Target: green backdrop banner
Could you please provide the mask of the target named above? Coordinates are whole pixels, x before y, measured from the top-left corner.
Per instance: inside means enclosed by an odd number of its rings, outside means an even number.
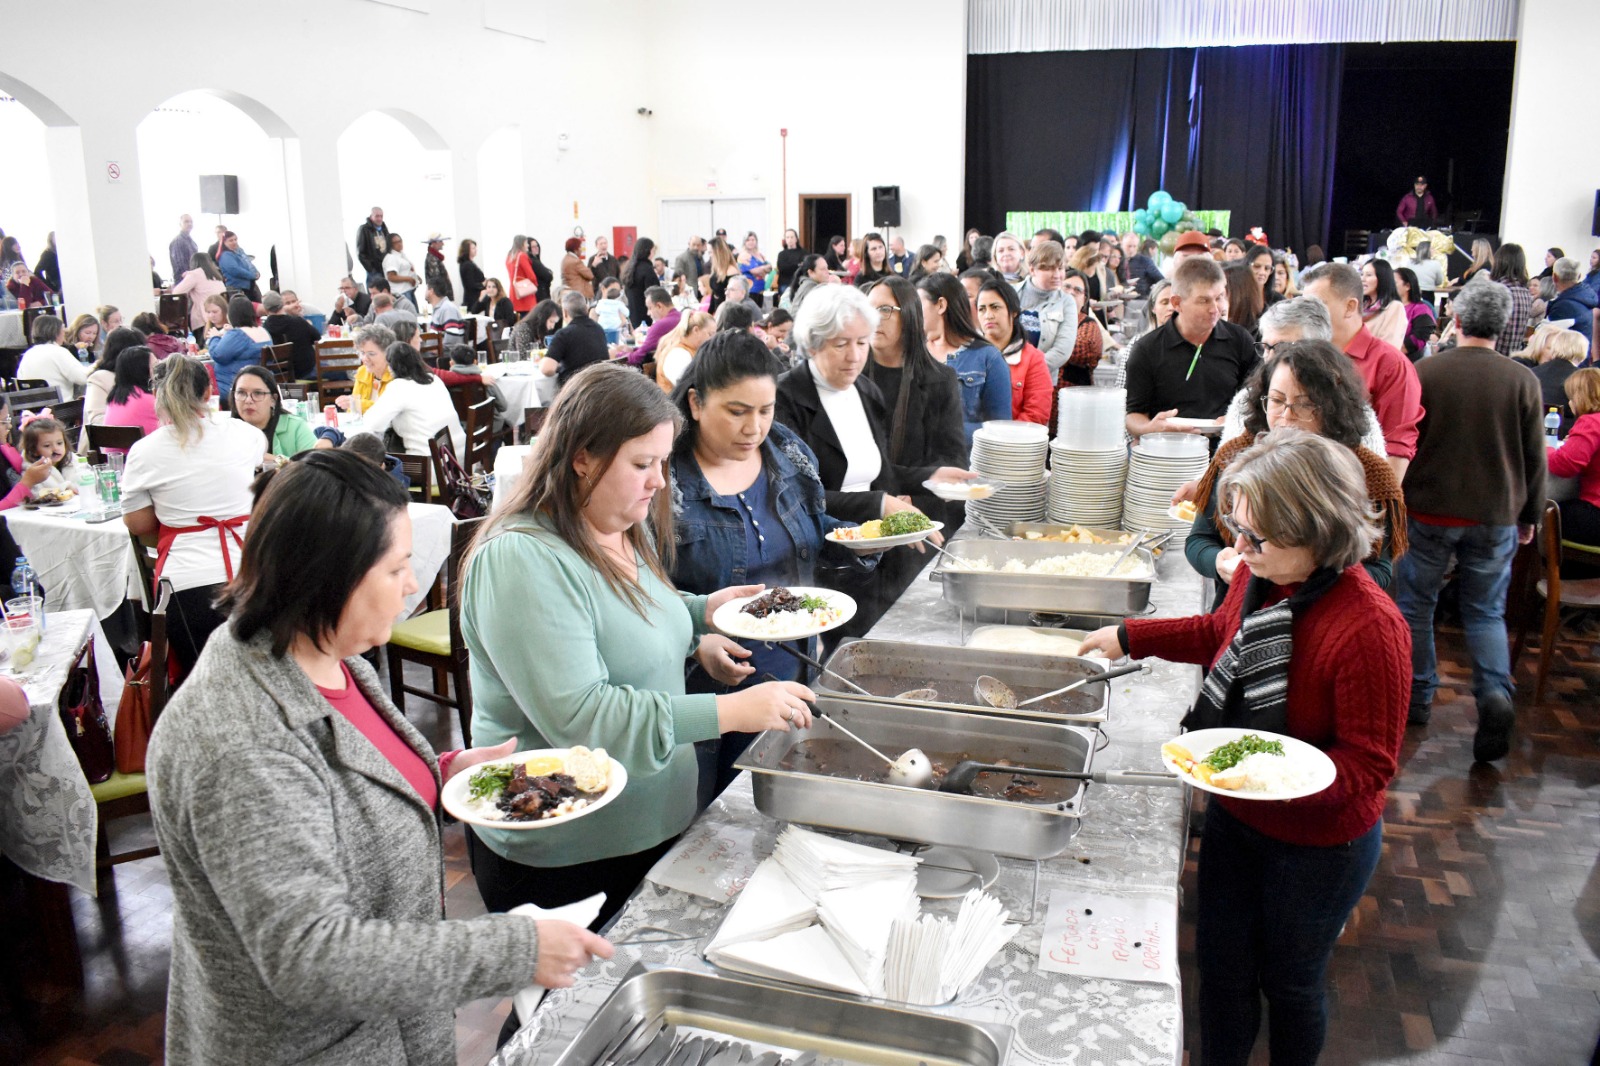
[[[1078,234],[1088,230],[1103,232],[1110,228],[1121,234],[1131,229],[1134,221],[1132,212],[1024,212],[1007,212],[1006,225],[1008,230],[1026,240],[1041,228],[1052,228],[1064,234]],[[1196,210],[1194,214],[1201,230],[1219,229],[1225,236],[1229,234],[1231,211]]]

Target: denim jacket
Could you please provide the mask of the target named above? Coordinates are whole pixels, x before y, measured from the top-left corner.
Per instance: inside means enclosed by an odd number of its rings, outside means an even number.
[[[712,491],[690,450],[676,451],[671,462],[671,486],[677,556],[672,579],[680,590],[703,594],[748,581],[743,517],[736,510],[715,504]],[[762,448],[772,506],[797,548],[797,584],[814,585],[819,558],[834,566],[847,562],[862,571],[876,567],[877,555],[858,555],[823,539],[830,530],[850,525],[833,518],[825,512],[825,494],[811,450],[795,433],[775,421]]]

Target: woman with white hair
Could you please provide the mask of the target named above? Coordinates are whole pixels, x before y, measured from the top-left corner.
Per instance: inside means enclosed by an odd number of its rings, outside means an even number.
[[[1004,279],[1015,284],[1022,282],[1024,271],[1025,248],[1020,238],[1008,231],[1004,231],[994,237],[992,267],[1000,272]]]

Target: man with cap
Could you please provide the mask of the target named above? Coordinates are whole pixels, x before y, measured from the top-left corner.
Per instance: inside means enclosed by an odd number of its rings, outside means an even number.
[[[454,301],[454,290],[447,271],[443,250],[445,239],[437,230],[428,235],[424,266],[424,280],[429,287],[439,282],[441,295],[450,300]]]
[[[1412,191],[1403,195],[1396,208],[1396,218],[1402,228],[1426,222],[1430,224],[1437,221],[1438,213],[1435,201],[1428,189],[1428,182],[1425,176],[1419,175],[1414,182]]]

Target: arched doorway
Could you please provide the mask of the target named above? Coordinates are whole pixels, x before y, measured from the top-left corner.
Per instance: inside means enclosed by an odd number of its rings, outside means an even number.
[[[513,235],[529,233],[523,161],[523,139],[520,126],[505,126],[490,134],[478,149],[477,158],[481,228],[479,238],[479,265],[487,276],[499,278],[503,284],[509,284],[504,263]]]
[[[405,254],[422,270],[426,236],[433,231],[457,240],[451,154],[441,134],[412,113],[398,109],[368,111],[353,121],[338,138],[341,214],[350,260],[355,261],[355,233],[374,205],[383,207],[388,228],[405,238]],[[445,254],[450,266],[454,265],[453,240]],[[363,276],[358,267],[354,273],[358,280]]]
[[[58,248],[63,240],[84,253],[77,258],[75,276],[93,277],[93,253],[88,244],[87,205],[81,194],[81,183],[55,180],[56,176],[82,167],[82,144],[76,122],[56,105],[26,84],[0,72],[0,144],[5,144],[7,164],[0,168],[0,203],[9,207],[3,220],[6,234],[16,238],[30,268],[36,266],[49,238],[63,219],[77,218],[82,224],[66,223],[67,234],[57,233]],[[21,347],[20,325],[14,332],[9,322],[0,324],[0,348]],[[96,298],[89,285],[79,284],[80,303]]]
[[[238,234],[241,249],[252,256],[260,274],[259,285],[264,292],[274,277],[274,253],[282,287],[292,287],[297,273],[297,231],[303,228],[292,212],[290,189],[298,187],[298,176],[289,172],[298,166],[294,132],[272,111],[249,97],[228,91],[194,90],[167,99],[140,122],[137,133],[146,235],[157,273],[167,279],[175,272],[167,251],[184,213],[194,219],[193,239],[199,248],[207,251],[216,240],[215,227],[222,224]],[[234,177],[237,194],[234,202],[202,203],[201,176]]]

